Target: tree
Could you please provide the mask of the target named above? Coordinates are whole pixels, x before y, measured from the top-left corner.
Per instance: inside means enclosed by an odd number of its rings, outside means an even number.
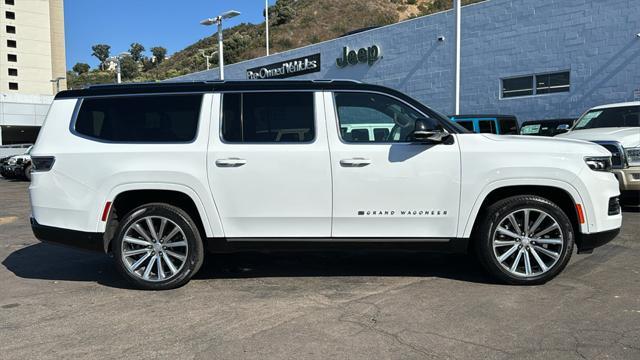
[[[152,53],[156,60],[156,64],[158,65],[164,61],[167,52],[167,48],[157,46],[150,49]]]
[[[292,6],[293,1],[289,0],[277,0],[274,6],[270,10],[270,17],[273,18],[273,25],[275,26],[284,24],[290,21],[295,15],[295,11]]]
[[[110,54],[110,46],[106,44],[97,44],[92,46],[92,50],[93,50],[92,56],[95,56],[100,62],[100,69],[104,71],[104,65],[106,60],[109,58]]]
[[[138,62],[142,60],[144,51],[145,51],[145,47],[142,44],[135,42],[130,45],[129,54],[130,52],[131,56],[135,62]]]
[[[154,66],[154,64],[151,58],[145,57],[144,56],[141,60],[142,68],[144,72],[151,70]]]
[[[121,74],[124,79],[130,80],[135,78],[139,74],[138,64],[133,58],[133,56],[120,56],[120,66]]]
[[[79,75],[85,74],[89,72],[90,67],[88,64],[84,63],[77,63],[72,67],[73,71]]]

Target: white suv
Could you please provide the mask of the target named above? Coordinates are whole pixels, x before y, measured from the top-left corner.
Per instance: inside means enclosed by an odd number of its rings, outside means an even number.
[[[502,136],[470,133],[408,96],[388,88],[348,81],[230,81],[222,82],[143,84],[120,86],[101,86],[58,93],[32,152],[33,174],[30,188],[33,232],[40,239],[111,253],[123,275],[143,289],[167,289],[185,284],[201,266],[205,248],[215,253],[246,250],[327,249],[404,249],[461,252],[474,250],[487,270],[499,279],[510,284],[540,284],[554,277],[566,266],[575,244],[579,252],[586,252],[615,238],[621,225],[618,183],[610,170],[611,154],[600,146],[589,142],[534,137]],[[383,133],[366,131],[350,137],[343,129],[388,129]]]
[[[623,199],[630,205],[640,205],[640,102],[628,102],[600,106],[590,109],[581,116],[569,132],[557,136],[559,137],[592,141],[601,145],[612,153],[612,165],[613,171],[619,181]]]

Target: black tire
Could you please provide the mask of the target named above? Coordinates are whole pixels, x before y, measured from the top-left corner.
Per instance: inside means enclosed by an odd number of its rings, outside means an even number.
[[[515,285],[532,285],[543,284],[557,276],[566,266],[569,261],[573,251],[575,236],[574,230],[570,220],[561,208],[551,201],[542,197],[533,195],[523,195],[510,197],[499,201],[489,206],[479,220],[481,221],[474,236],[475,248],[479,260],[482,265],[489,273],[502,282]],[[544,212],[555,220],[564,242],[558,258],[554,264],[541,274],[533,276],[518,276],[501,265],[494,250],[493,243],[493,236],[501,222],[510,214],[521,209],[533,209]],[[518,254],[514,252],[512,256]]]
[[[31,181],[31,178],[32,166],[30,163],[24,170],[24,176],[27,181]]]
[[[116,237],[112,240],[113,244],[112,248],[117,268],[126,278],[138,288],[146,290],[165,290],[179,287],[187,283],[200,268],[203,262],[204,254],[203,243],[197,226],[191,217],[183,210],[174,206],[162,203],[151,203],[140,206],[128,213],[120,223],[116,232]],[[180,269],[176,273],[166,280],[149,281],[133,274],[128,270],[130,265],[126,264],[122,254],[124,243],[125,232],[129,229],[131,225],[144,218],[150,216],[161,217],[168,219],[180,228],[184,234],[185,239],[188,245],[188,250],[186,253],[186,260]]]

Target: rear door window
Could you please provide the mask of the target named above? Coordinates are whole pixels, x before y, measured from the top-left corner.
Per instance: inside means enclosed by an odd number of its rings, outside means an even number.
[[[302,143],[314,141],[315,135],[314,103],[312,92],[262,92],[258,93],[223,93],[222,138],[225,142],[235,143]]]
[[[466,129],[471,131],[474,132],[474,126],[473,121],[457,121],[457,123]]]
[[[496,122],[493,120],[481,120],[477,123],[479,124],[479,132],[482,133],[491,133],[496,134],[497,132],[496,126]]]
[[[175,143],[190,142],[194,140],[196,136],[202,99],[202,94],[185,94],[183,95],[152,95],[101,97],[83,99],[75,123],[75,132],[83,136],[107,142],[155,143]]]
[[[518,134],[518,125],[517,120],[513,119],[501,119],[499,120],[500,128],[500,133],[503,134]]]

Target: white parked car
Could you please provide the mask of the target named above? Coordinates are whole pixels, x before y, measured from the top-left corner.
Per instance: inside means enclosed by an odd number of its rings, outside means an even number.
[[[612,154],[612,170],[619,181],[624,201],[630,204],[640,205],[640,102],[630,102],[600,106],[590,109],[579,118],[569,132],[556,136],[560,138],[577,139],[595,142],[607,148]]]
[[[143,84],[96,87],[57,94],[32,152],[34,168],[30,188],[33,230],[37,238],[112,253],[120,272],[139,287],[149,289],[168,289],[185,284],[201,266],[205,248],[213,252],[252,250],[372,248],[465,252],[473,248],[488,271],[502,281],[513,284],[540,284],[554,277],[567,265],[575,245],[579,252],[588,252],[616,237],[621,225],[618,182],[610,171],[612,154],[598,145],[582,141],[470,133],[419,102],[393,89],[348,81],[263,81]],[[390,129],[383,136],[343,137],[343,128],[370,127],[373,117],[377,127]]]

